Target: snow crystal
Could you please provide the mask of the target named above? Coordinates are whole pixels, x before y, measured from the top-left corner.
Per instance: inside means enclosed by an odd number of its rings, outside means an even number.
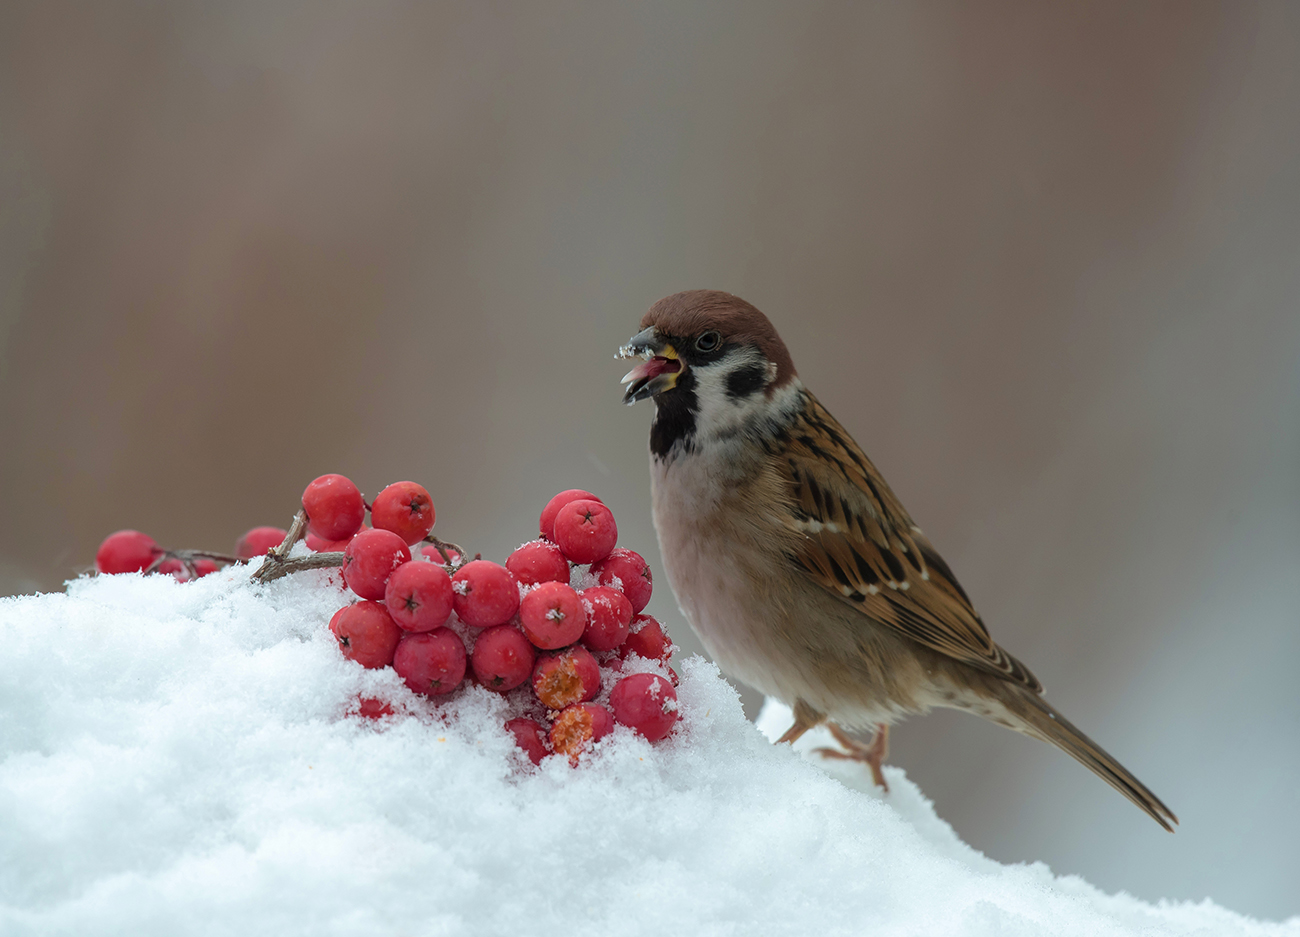
[[[710,663],[694,658],[682,664],[679,727],[656,746],[619,727],[575,768],[557,757],[532,770],[502,727],[505,702],[482,688],[468,688],[437,704],[413,696],[391,670],[367,671],[340,657],[326,623],[346,597],[326,570],[253,586],[239,565],[186,585],[163,576],[105,576],[72,582],[67,593],[0,599],[0,932],[6,935],[187,934],[713,934],[1139,934],[1300,935],[1300,918],[1280,925],[1254,922],[1209,903],[1152,905],[1102,893],[1077,878],[1055,878],[1044,865],[1002,866],[965,847],[898,768],[886,767],[893,793],[881,796],[856,766],[805,754],[830,740],[811,731],[796,747],[774,746],[744,718],[738,698]],[[376,721],[346,716],[360,695],[387,700],[398,714]],[[768,737],[783,730],[786,714],[770,704],[761,720]]]

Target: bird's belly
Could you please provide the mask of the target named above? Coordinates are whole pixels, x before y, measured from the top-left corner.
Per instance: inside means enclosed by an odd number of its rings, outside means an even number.
[[[778,530],[752,526],[759,513],[751,503],[742,511],[731,500],[754,497],[744,484],[716,484],[714,475],[698,471],[698,466],[679,460],[668,467],[652,463],[654,519],[667,576],[682,612],[722,672],[791,705],[797,698],[844,724],[864,726],[893,721],[905,712],[918,710],[887,669],[889,654],[878,647],[876,628],[857,612],[815,587],[784,555]],[[750,526],[740,527],[740,516],[748,517]]]

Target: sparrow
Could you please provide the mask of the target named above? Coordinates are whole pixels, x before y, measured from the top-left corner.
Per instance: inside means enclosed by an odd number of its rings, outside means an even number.
[[[880,766],[887,756],[889,725],[938,706],[963,710],[1055,745],[1090,769],[1171,832],[1177,817],[1145,785],[1043,699],[1043,685],[1023,663],[995,643],[958,580],[853,438],[800,381],[787,348],[768,318],[751,304],[726,292],[698,290],[673,294],[652,305],[619,357],[644,359],[623,378],[627,405],[653,398],[656,410],[649,436],[654,521],[666,574],[681,610],[722,671],[791,706],[795,722],[779,741],[791,742],[823,722],[846,751],[821,751],[867,763],[877,784],[887,789]],[[849,731],[873,731],[870,744],[858,742]]]

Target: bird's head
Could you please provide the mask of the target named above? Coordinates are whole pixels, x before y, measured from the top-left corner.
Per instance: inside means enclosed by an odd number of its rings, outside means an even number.
[[[699,430],[725,434],[744,426],[771,406],[775,394],[795,381],[796,373],[789,353],[767,316],[747,302],[726,292],[700,290],[677,293],[655,303],[641,320],[642,330],[618,351],[620,357],[645,359],[624,376],[624,402],[630,405],[654,397],[662,421],[668,416],[674,440],[692,436]]]

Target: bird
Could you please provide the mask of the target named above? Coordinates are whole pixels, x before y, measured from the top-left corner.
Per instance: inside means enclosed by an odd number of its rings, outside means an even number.
[[[818,749],[825,754],[864,762],[877,785],[888,790],[881,768],[888,755],[889,726],[907,716],[944,706],[969,712],[1063,749],[1171,832],[1178,818],[1149,788],[1045,700],[1041,683],[1027,667],[993,640],[962,585],[854,439],[800,380],[786,346],[765,314],[738,296],[716,290],[691,290],[667,296],[652,305],[618,357],[641,359],[622,379],[626,405],[652,398],[655,408],[649,436],[653,518],[667,577],[681,610],[720,670],[791,706],[795,723],[777,742],[792,742],[823,723],[843,749]],[[850,734],[871,731],[869,744]]]

